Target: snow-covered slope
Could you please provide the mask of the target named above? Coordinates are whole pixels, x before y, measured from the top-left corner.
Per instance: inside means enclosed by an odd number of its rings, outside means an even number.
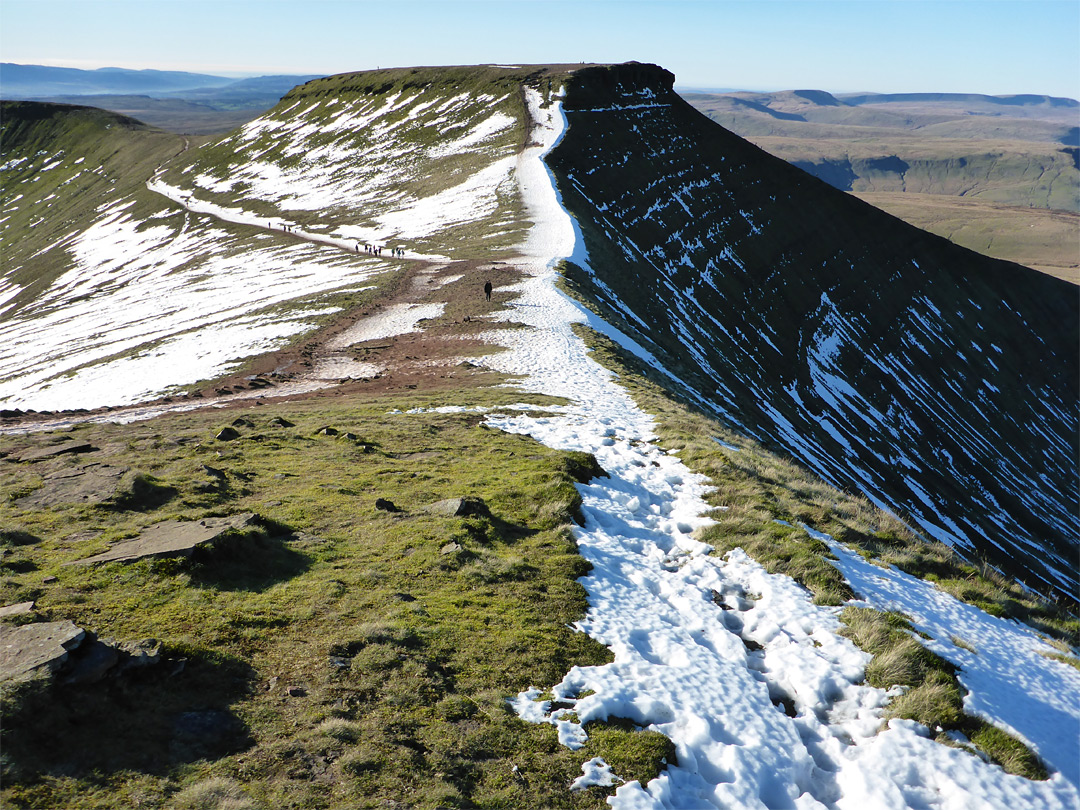
[[[1077,485],[1080,308],[1072,286],[1021,267],[987,259],[905,225],[783,164],[703,118],[671,91],[671,75],[652,66],[580,71],[570,81],[566,104],[569,132],[549,160],[567,205],[581,225],[591,262],[570,278],[687,383],[687,394],[757,438],[786,451],[836,485],[863,493],[878,505],[899,512],[917,530],[1017,574],[1042,591],[1075,600],[1080,507]]]
[[[197,201],[225,208],[239,207],[257,220],[264,219],[320,235],[370,244],[405,246],[409,255],[455,256],[465,245],[475,257],[477,238],[492,252],[514,243],[521,227],[511,173],[523,136],[522,106],[514,75],[477,76],[477,71],[413,71],[383,71],[317,80],[296,88],[263,116],[183,160],[171,164],[160,180],[193,196]]]

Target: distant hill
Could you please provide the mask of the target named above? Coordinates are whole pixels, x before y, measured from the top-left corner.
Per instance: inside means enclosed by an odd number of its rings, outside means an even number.
[[[89,105],[136,118],[146,123],[172,132],[197,135],[224,132],[241,125],[273,106],[295,86],[320,77],[316,75],[272,75],[235,79],[207,74],[113,68],[90,70],[4,63],[0,67],[0,98],[12,100],[30,100],[62,104]]]
[[[1075,283],[1080,277],[1075,245],[1080,234],[1080,104],[1074,100],[1041,95],[995,96],[937,93],[835,95],[815,90],[794,90],[770,93],[684,94],[684,98],[713,121],[835,187],[856,194],[908,222],[992,256],[1026,264]]]
[[[119,68],[102,68],[94,70],[8,63],[0,63],[0,95],[7,99],[26,99],[64,95],[107,94],[157,94],[211,87],[220,87],[234,83],[235,79],[214,75],[184,72],[152,70],[134,70]]]

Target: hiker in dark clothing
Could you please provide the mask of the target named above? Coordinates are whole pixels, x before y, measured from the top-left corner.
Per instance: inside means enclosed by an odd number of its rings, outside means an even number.
[[[484,290],[486,298],[486,300],[490,300],[493,288],[490,281],[486,281],[484,286]]]

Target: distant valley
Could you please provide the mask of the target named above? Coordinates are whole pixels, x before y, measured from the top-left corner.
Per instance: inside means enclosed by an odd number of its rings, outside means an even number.
[[[1076,283],[1080,281],[1080,104],[1076,100],[1034,95],[1005,97],[933,93],[834,95],[814,89],[767,93],[685,94],[688,101],[717,123],[834,186],[923,229],[990,256],[1015,261]]]

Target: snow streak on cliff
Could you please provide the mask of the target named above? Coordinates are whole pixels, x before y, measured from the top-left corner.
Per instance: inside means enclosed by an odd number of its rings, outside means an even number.
[[[1076,593],[1076,539],[1080,534],[1077,470],[1079,366],[1075,344],[1080,322],[1075,287],[1035,272],[973,254],[893,219],[776,160],[700,116],[671,91],[671,75],[654,67],[585,70],[572,77],[566,101],[568,133],[549,159],[567,206],[581,224],[591,261],[587,268],[569,269],[572,280],[685,380],[692,398],[813,468],[831,483],[863,493],[881,508],[897,512],[923,533],[1020,575],[1034,587],[1073,599]]]

